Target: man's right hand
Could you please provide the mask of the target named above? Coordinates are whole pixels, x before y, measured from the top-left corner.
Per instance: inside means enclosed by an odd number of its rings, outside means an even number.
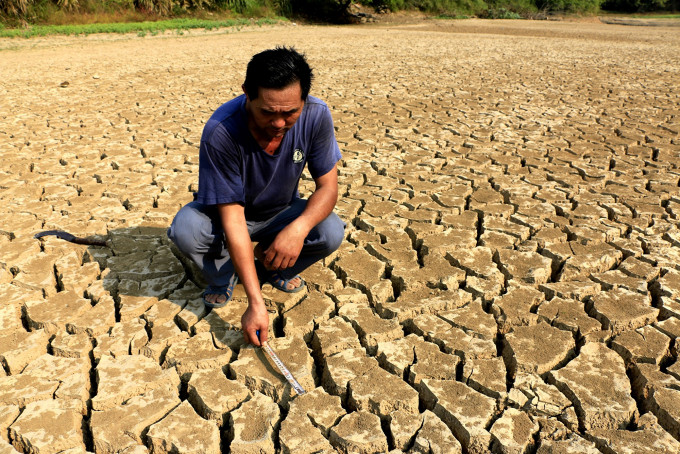
[[[258,304],[250,304],[242,316],[241,321],[242,329],[245,341],[256,346],[261,346],[263,342],[267,341],[268,337],[269,315],[264,303]],[[257,332],[259,331],[259,337],[258,339]]]

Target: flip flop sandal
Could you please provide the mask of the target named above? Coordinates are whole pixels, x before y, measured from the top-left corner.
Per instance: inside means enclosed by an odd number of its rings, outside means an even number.
[[[277,272],[272,272],[269,277],[267,281],[270,284],[275,288],[281,291],[288,293],[295,293],[300,291],[304,289],[307,283],[298,275],[295,276],[289,279],[285,279],[280,276]],[[295,278],[299,278],[301,282],[298,286],[290,289],[288,287],[289,282]]]
[[[220,308],[226,306],[231,299],[233,295],[234,288],[238,281],[238,276],[234,274],[230,282],[227,286],[218,287],[208,286],[204,291],[202,296],[205,306],[212,308]],[[223,295],[227,299],[223,302],[218,302],[212,303],[206,300],[206,295]]]

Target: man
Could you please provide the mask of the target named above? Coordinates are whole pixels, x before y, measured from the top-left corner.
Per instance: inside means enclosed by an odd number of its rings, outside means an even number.
[[[341,157],[328,107],[320,100],[308,95],[313,75],[303,55],[291,48],[279,47],[256,54],[248,64],[242,95],[226,103],[216,110],[205,126],[201,139],[199,159],[199,188],[194,201],[179,210],[167,234],[182,252],[197,264],[208,284],[203,294],[204,302],[208,307],[223,307],[230,299],[239,278],[248,297],[248,306],[241,320],[245,340],[257,346],[267,340],[269,321],[261,291],[261,282],[269,282],[273,287],[286,292],[301,291],[306,284],[298,273],[337,250],[344,237],[344,224],[332,211],[337,199],[337,162]],[[315,182],[315,190],[307,201],[298,197],[298,182],[306,163]],[[253,248],[252,241],[259,243]]]

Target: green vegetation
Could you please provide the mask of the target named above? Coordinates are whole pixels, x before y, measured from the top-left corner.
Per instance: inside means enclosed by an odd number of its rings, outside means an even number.
[[[25,28],[6,29],[0,26],[0,37],[26,37],[52,35],[86,35],[96,33],[136,33],[140,36],[144,36],[148,33],[154,35],[170,30],[175,30],[180,34],[183,30],[196,29],[203,29],[210,30],[214,29],[254,24],[259,25],[275,23],[276,19],[264,19],[252,20],[246,19],[210,20],[185,18],[148,22],[106,23],[63,25],[36,25]]]
[[[0,0],[0,37],[29,36],[53,34],[125,33],[156,34],[173,28],[181,33],[185,30],[195,28],[207,29],[238,26],[253,23],[247,18],[260,18],[256,23],[270,23],[285,17],[299,17],[332,22],[348,22],[354,19],[350,12],[351,3],[358,1],[377,10],[420,10],[442,18],[463,18],[472,16],[496,19],[542,18],[551,13],[593,14],[602,9],[624,12],[677,11],[680,7],[680,0]],[[680,17],[676,14],[664,14],[656,17]]]

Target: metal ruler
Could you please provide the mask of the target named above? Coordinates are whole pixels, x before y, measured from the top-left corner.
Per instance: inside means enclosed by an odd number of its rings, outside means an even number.
[[[270,345],[266,341],[262,343],[262,347],[269,356],[286,379],[298,395],[302,395],[306,392],[304,389],[297,381],[283,363]],[[259,338],[259,329],[257,334]]]

